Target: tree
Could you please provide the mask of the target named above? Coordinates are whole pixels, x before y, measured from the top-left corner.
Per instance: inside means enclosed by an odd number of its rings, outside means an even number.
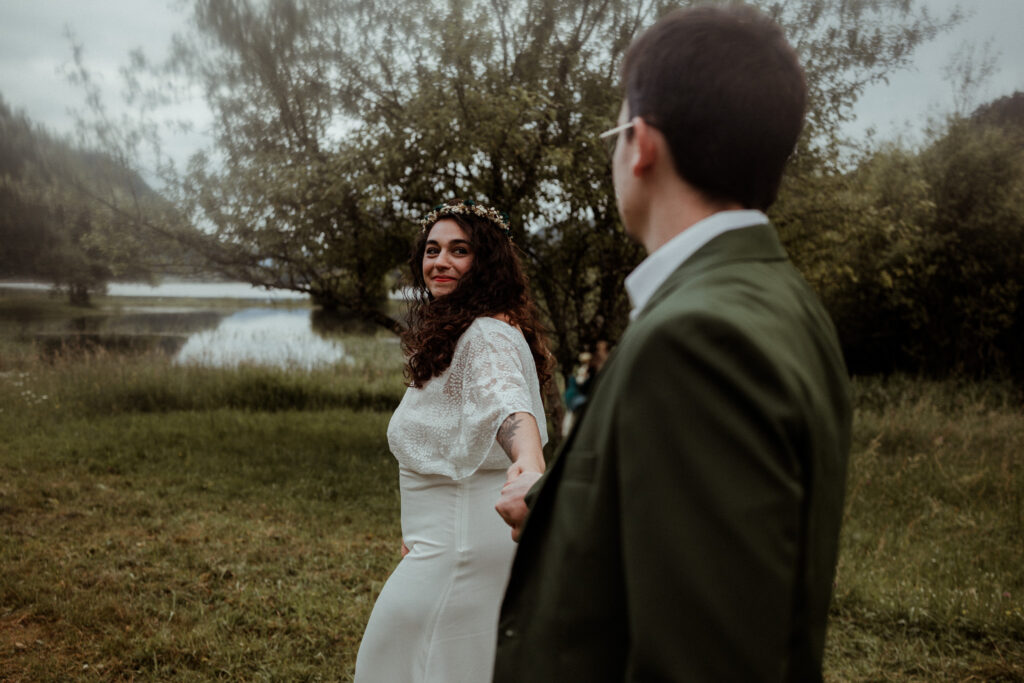
[[[654,13],[653,2],[638,9],[608,2],[557,11],[553,2],[499,6],[487,22],[481,4],[453,3],[446,8],[424,3],[422,17],[409,12],[407,4],[273,0],[265,3],[199,1],[193,4],[195,31],[179,40],[170,68],[203,89],[216,116],[214,151],[194,158],[187,174],[167,177],[176,204],[192,223],[208,228],[207,252],[223,271],[259,284],[308,292],[322,306],[347,310],[396,330],[399,325],[379,311],[386,275],[404,261],[418,218],[443,196],[475,197],[499,205],[513,214],[516,242],[521,247],[559,341],[558,350],[567,368],[581,337],[612,338],[620,331],[627,310],[618,285],[640,254],[618,231],[604,150],[593,141],[616,110],[615,64],[640,22]],[[573,276],[569,285],[546,276],[553,265]]]
[[[1024,237],[1024,121],[1018,119],[1015,126],[990,126],[982,118],[953,119],[946,132],[922,153],[923,177],[931,188],[936,209],[932,232],[943,237],[942,248],[929,255],[937,270],[936,282],[924,294],[922,304],[929,314],[922,336],[911,349],[929,371],[953,368],[977,375],[990,374],[1012,368],[1024,379],[1024,359],[1018,336],[1024,325],[1024,257],[1017,246]]]
[[[628,308],[620,283],[643,254],[621,234],[605,152],[596,135],[614,122],[621,95],[617,88],[619,63],[633,37],[670,7],[660,0],[574,0],[457,0],[411,3],[397,0],[194,0],[191,33],[179,37],[168,71],[200,87],[214,114],[214,150],[195,159],[186,174],[168,176],[170,192],[188,222],[208,229],[207,250],[221,269],[256,283],[307,291],[323,306],[345,308],[395,330],[399,324],[378,311],[386,274],[403,261],[417,219],[440,199],[459,195],[493,203],[509,212],[563,370],[568,372],[581,346],[620,335]],[[915,47],[959,20],[956,14],[938,21],[911,0],[791,0],[761,4],[784,25],[807,66],[812,108],[786,193],[799,194],[838,165],[839,130],[864,86],[907,64]],[[784,226],[813,226],[799,202],[788,202],[776,214]],[[801,235],[783,234],[792,245]]]
[[[620,283],[641,258],[641,250],[623,237],[615,205],[606,149],[596,136],[613,123],[621,96],[616,87],[618,62],[636,31],[662,9],[656,2],[605,2],[597,3],[507,2],[484,8],[481,3],[452,3],[433,19],[441,29],[425,38],[407,33],[398,44],[420,44],[414,68],[401,79],[394,75],[394,66],[403,61],[395,54],[381,55],[382,68],[376,80],[362,83],[363,137],[379,140],[382,148],[397,156],[399,176],[391,183],[412,217],[424,212],[442,196],[480,197],[503,208],[512,215],[515,243],[521,248],[537,298],[546,316],[560,366],[568,373],[581,346],[619,337],[629,310]],[[400,23],[381,28],[390,35],[403,30]],[[403,82],[414,85],[404,96]],[[359,51],[373,50],[369,40]]]
[[[787,192],[776,209],[786,217],[777,223],[789,238],[789,252],[822,299],[835,322],[850,372],[861,374],[907,369],[909,365],[904,344],[923,325],[919,296],[936,271],[928,256],[940,238],[928,231],[936,213],[931,191],[922,174],[921,163],[915,154],[890,145],[863,159],[853,171],[830,173],[799,179],[803,192]]]

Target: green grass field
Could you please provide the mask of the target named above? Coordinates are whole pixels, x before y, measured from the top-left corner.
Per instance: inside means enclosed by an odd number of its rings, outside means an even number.
[[[390,410],[403,392],[397,346],[366,342],[361,363],[313,372],[175,367],[159,356],[42,360],[14,343],[0,346],[0,681],[342,681],[350,679],[358,642],[376,594],[399,557],[397,470],[384,438]],[[1024,421],[1019,395],[1005,386],[897,381],[857,382],[858,403],[845,526],[826,656],[826,676],[831,681],[1024,681],[1024,527],[1022,520]]]
[[[832,681],[1024,681],[1024,415],[1019,394],[1004,386],[896,381],[887,382],[857,382],[859,405],[854,417],[854,439],[841,550],[829,630],[826,664]]]

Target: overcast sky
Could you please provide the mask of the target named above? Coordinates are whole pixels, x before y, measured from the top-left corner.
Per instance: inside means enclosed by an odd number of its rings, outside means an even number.
[[[175,10],[176,0],[0,0],[0,94],[10,107],[25,111],[30,118],[59,133],[71,133],[74,126],[69,109],[81,106],[82,93],[68,85],[61,71],[70,63],[71,47],[65,33],[69,28],[84,47],[86,64],[109,87],[108,104],[117,104],[120,85],[117,69],[127,63],[128,51],[141,47],[151,59],[165,56],[171,34],[183,26],[185,13]],[[952,108],[953,92],[942,71],[950,56],[963,42],[989,46],[998,54],[995,73],[978,97],[980,103],[1024,88],[1024,0],[960,0],[959,4],[974,13],[959,29],[919,49],[911,70],[894,74],[889,85],[875,87],[864,95],[857,106],[857,119],[845,131],[857,137],[873,126],[883,138],[902,133],[911,139],[931,115],[942,115]],[[958,0],[923,0],[938,13],[947,12]],[[193,143],[183,137],[178,147],[186,147]],[[193,115],[202,122],[201,108]]]

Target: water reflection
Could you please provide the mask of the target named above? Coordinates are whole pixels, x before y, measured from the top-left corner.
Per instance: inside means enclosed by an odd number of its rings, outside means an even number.
[[[136,307],[125,309],[123,313],[112,315],[95,315],[74,317],[67,321],[67,330],[75,332],[131,334],[150,334],[171,335],[190,334],[201,330],[215,328],[224,317],[224,313],[218,311],[187,309],[173,309],[169,307]]]
[[[306,297],[293,292],[260,290],[244,283],[168,283],[155,287],[126,283],[112,283],[109,290],[117,298],[82,313],[55,316],[47,306],[35,306],[18,292],[46,289],[46,284],[0,282],[0,297],[13,292],[26,302],[6,309],[0,316],[0,337],[33,341],[46,354],[69,358],[98,351],[122,353],[166,352],[175,362],[227,367],[243,364],[256,364],[292,368],[306,368],[352,361],[339,336],[374,334],[378,330],[371,324],[325,311],[301,306],[298,300]],[[179,297],[211,300],[209,305],[176,302]],[[213,299],[244,301],[248,308],[238,309]],[[140,296],[153,297],[153,302],[137,301]]]
[[[378,326],[367,320],[359,318],[345,312],[321,308],[311,310],[311,324],[314,332],[326,338],[346,334],[363,334],[372,335],[379,330]]]
[[[308,295],[300,292],[278,289],[268,289],[241,282],[191,282],[167,281],[156,285],[128,282],[112,282],[107,285],[106,294],[113,297],[191,298],[206,299],[224,298],[229,299],[248,299],[264,301],[304,301],[309,299]],[[12,290],[45,291],[53,290],[52,283],[13,281],[0,281],[0,288]]]
[[[0,336],[33,340],[45,357],[61,356],[66,359],[80,354],[100,351],[116,353],[141,353],[158,350],[174,355],[193,333],[216,328],[225,315],[222,311],[165,308],[141,309],[126,309],[122,312],[72,316],[68,317],[47,315],[43,310],[26,307],[0,319]]]
[[[241,282],[167,282],[156,285],[150,285],[143,283],[132,283],[114,282],[107,285],[107,294],[111,296],[138,297],[164,297],[252,299],[269,301],[300,300],[308,300],[309,296],[304,293],[278,289],[268,289]]]
[[[230,367],[246,364],[253,364],[310,369],[318,366],[351,361],[340,340],[319,336],[313,329],[310,309],[287,310],[268,308],[249,308],[224,318],[215,329],[202,331],[190,336],[174,359],[177,363]]]

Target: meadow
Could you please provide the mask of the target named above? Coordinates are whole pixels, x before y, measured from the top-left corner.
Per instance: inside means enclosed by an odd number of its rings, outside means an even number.
[[[398,347],[366,336],[345,341],[358,362],[312,371],[255,368],[213,369],[173,365],[159,354],[46,357],[16,340],[0,340],[0,670],[3,681],[350,681],[361,632],[378,591],[399,557],[397,470],[384,438],[389,414],[404,392]],[[1019,390],[999,383],[935,382],[898,377],[856,380],[855,430],[841,551],[826,652],[826,678],[830,681],[1024,681],[1024,411]]]

